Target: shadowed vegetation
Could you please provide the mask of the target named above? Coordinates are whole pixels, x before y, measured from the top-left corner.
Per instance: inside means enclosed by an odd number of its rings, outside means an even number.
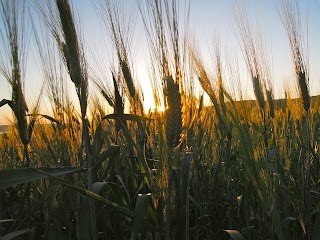
[[[296,78],[291,80],[297,87],[297,97],[293,98],[294,90],[286,92],[284,99],[275,100],[272,76],[263,41],[251,26],[245,11],[240,8],[234,13],[239,42],[250,78],[255,99],[247,101],[240,83],[239,67],[236,57],[224,51],[217,33],[211,46],[213,69],[204,60],[195,41],[190,40],[188,25],[190,8],[183,12],[186,22],[182,22],[178,1],[170,0],[137,1],[140,16],[133,15],[126,7],[126,1],[106,0],[93,1],[93,6],[109,41],[104,40],[114,52],[108,56],[109,64],[101,64],[106,75],[102,76],[95,72],[98,68],[91,65],[82,32],[81,20],[69,0],[48,1],[44,0],[22,1],[0,0],[1,27],[0,31],[1,41],[0,66],[1,74],[11,87],[12,99],[2,99],[0,106],[7,104],[12,108],[14,123],[0,135],[0,237],[11,239],[196,239],[279,239],[320,239],[320,163],[318,150],[320,138],[320,98],[310,96],[308,60],[304,50],[298,6],[286,0],[278,1],[277,8],[287,34]],[[145,100],[135,72],[137,68],[133,56],[134,19],[129,16],[141,17],[149,49],[149,75],[156,107],[154,112],[143,108]],[[26,82],[25,70],[29,41],[36,45],[44,87],[47,91],[51,109],[47,111],[40,107],[42,93],[32,93],[39,96],[34,106],[26,100],[24,86]],[[29,16],[31,12],[41,19],[40,24]],[[68,96],[74,90],[76,98]]]

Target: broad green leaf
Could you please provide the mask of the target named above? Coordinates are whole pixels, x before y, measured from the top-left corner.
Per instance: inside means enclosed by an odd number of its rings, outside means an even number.
[[[79,224],[80,228],[79,229],[80,235],[80,239],[87,240],[92,239],[91,219],[89,201],[89,197],[85,196],[81,205],[80,211],[79,214]],[[93,184],[92,185],[92,192],[99,194],[100,190],[108,183],[104,182],[97,182]]]
[[[38,170],[38,171],[54,179],[64,185],[71,188],[72,189],[77,191],[82,194],[87,196],[93,198],[93,199],[101,202],[107,206],[132,219],[134,217],[134,213],[129,209],[125,207],[119,205],[97,194],[93,192],[73,184],[67,182],[59,178],[54,176],[49,173],[44,172],[39,169]]]
[[[70,173],[80,172],[86,170],[84,168],[76,167],[65,167],[51,168],[45,167],[47,168],[22,168],[12,169],[0,170],[0,189],[4,189],[13,186],[24,183],[26,183],[37,180],[42,179],[48,178],[48,175],[44,174],[47,173],[53,176],[57,176],[64,175]],[[40,170],[42,171],[37,171]]]
[[[245,240],[243,236],[236,230],[223,230],[228,233],[233,240]]]
[[[1,240],[6,240],[17,239],[15,238],[20,237],[24,235],[32,233],[35,230],[31,229],[27,228],[29,229],[20,230],[6,234],[5,236],[1,237]]]
[[[131,239],[136,239],[138,238],[138,234],[142,229],[144,226],[145,221],[145,217],[148,207],[150,203],[151,198],[151,194],[143,194],[145,195],[139,194],[137,198],[136,206],[135,209],[135,213],[133,223],[133,227]]]

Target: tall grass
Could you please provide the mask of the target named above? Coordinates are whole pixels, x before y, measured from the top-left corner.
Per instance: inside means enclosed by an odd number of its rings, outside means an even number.
[[[178,2],[171,0],[137,2],[148,42],[150,75],[155,102],[164,106],[164,111],[145,112],[143,95],[135,75],[137,67],[132,55],[134,23],[130,24],[125,2],[101,0],[93,4],[106,37],[110,39],[115,55],[109,56],[113,62],[104,68],[110,72],[105,79],[97,75],[95,66],[89,66],[87,53],[76,13],[69,0],[43,1],[32,1],[32,5],[46,28],[39,32],[37,27],[33,28],[43,76],[52,106],[52,114],[39,111],[40,99],[34,111],[28,113],[24,89],[24,70],[28,40],[22,36],[28,32],[18,27],[25,19],[23,2],[2,0],[1,5],[2,21],[5,27],[1,33],[6,52],[1,59],[1,72],[12,88],[12,100],[1,100],[1,106],[7,104],[12,108],[17,124],[8,132],[0,136],[0,233],[5,239],[13,235],[21,238],[42,239],[228,239],[318,239],[320,224],[319,156],[317,144],[320,140],[319,98],[310,96],[307,60],[302,53],[300,19],[297,7],[284,0],[278,9],[289,37],[299,98],[292,98],[293,91],[286,91],[286,99],[275,99],[270,68],[262,39],[257,36],[244,11],[237,9],[236,19],[239,41],[251,80],[255,100],[245,100],[245,91],[241,88],[238,59],[223,48],[217,35],[213,42],[212,68],[203,58],[195,40],[188,40],[188,10],[181,12]],[[68,82],[74,87],[78,98],[76,104],[68,95]],[[208,96],[210,105],[204,103]],[[180,15],[185,14],[185,23]]]
[[[1,70],[2,74],[6,79],[12,88],[12,100],[3,99],[1,102],[1,106],[8,104],[11,108],[14,114],[15,119],[20,138],[24,146],[24,155],[23,160],[26,166],[30,167],[29,157],[27,148],[31,138],[32,130],[33,132],[34,121],[28,122],[27,116],[28,108],[23,91],[24,81],[25,81],[24,77],[28,43],[29,41],[29,37],[26,32],[27,25],[24,21],[26,8],[24,3],[19,3],[16,1],[9,3],[9,1],[1,1],[1,8],[2,22],[4,27],[1,32],[2,42],[3,40],[5,53],[1,59]]]
[[[310,222],[310,204],[312,200],[308,199],[311,197],[309,193],[310,189],[310,173],[311,161],[310,150],[313,148],[311,143],[309,115],[310,105],[309,82],[308,69],[305,50],[303,47],[303,42],[300,12],[298,3],[292,3],[284,0],[279,7],[280,8],[279,13],[281,18],[289,40],[295,72],[296,81],[298,86],[300,98],[302,99],[304,112],[301,124],[302,125],[301,140],[304,147],[302,153],[302,174],[301,179],[303,186],[303,197],[305,204],[303,214],[307,220],[306,221],[307,228],[311,229]],[[311,235],[308,235],[308,239],[311,239]]]

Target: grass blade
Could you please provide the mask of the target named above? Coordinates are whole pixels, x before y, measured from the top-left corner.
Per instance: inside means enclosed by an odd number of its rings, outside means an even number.
[[[3,189],[20,184],[25,183],[31,182],[36,180],[48,178],[48,174],[50,174],[50,176],[57,176],[64,175],[70,173],[80,172],[85,170],[84,168],[76,167],[61,167],[57,168],[29,168],[11,169],[1,170],[0,173],[0,189]]]
[[[134,212],[133,212],[128,208],[121,206],[116,203],[109,200],[93,192],[75,185],[67,182],[46,172],[42,171],[40,169],[36,170],[54,179],[63,185],[64,185],[78,192],[95,200],[99,201],[107,206],[120,213],[132,219],[134,218],[135,214]],[[151,223],[147,222],[148,227],[154,230],[155,228]]]
[[[13,232],[7,234],[0,239],[2,240],[6,240],[17,239],[15,238],[20,237],[24,235],[32,233],[35,230],[31,229],[27,228],[28,229],[20,230]]]

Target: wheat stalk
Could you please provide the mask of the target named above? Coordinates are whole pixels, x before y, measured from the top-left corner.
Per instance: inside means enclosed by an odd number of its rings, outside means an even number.
[[[166,137],[167,145],[170,149],[174,148],[178,146],[180,142],[180,137],[182,130],[182,116],[181,95],[179,89],[179,84],[174,82],[172,76],[169,76],[165,78],[167,94],[167,105],[168,109],[166,111]]]
[[[10,106],[14,114],[17,124],[19,135],[24,147],[24,155],[23,160],[27,160],[27,166],[29,166],[29,160],[27,147],[30,142],[33,125],[28,126],[27,113],[29,111],[26,102],[23,92],[24,78],[24,66],[26,62],[28,38],[25,20],[25,3],[20,3],[14,0],[15,1],[1,1],[0,10],[2,17],[2,22],[4,27],[0,29],[0,34],[4,43],[4,51],[6,56],[1,55],[1,59],[0,70],[3,75],[11,86],[12,88],[12,100],[1,100],[0,106],[7,104]],[[7,62],[7,66],[5,58],[9,58]]]
[[[240,40],[241,48],[242,52],[243,52],[246,64],[252,80],[253,88],[258,104],[263,111],[265,111],[265,95],[264,97],[265,83],[266,79],[264,77],[263,67],[266,62],[264,61],[262,47],[257,44],[260,42],[255,42],[253,33],[252,28],[249,23],[248,15],[244,8],[239,8],[234,10],[235,12],[235,22],[237,26]]]
[[[274,100],[273,94],[271,90],[266,90],[267,104],[268,102],[269,110],[269,116],[272,118],[276,117],[275,116]]]
[[[292,3],[287,0],[283,0],[281,6],[281,10],[278,9],[280,16],[288,36],[292,54],[295,71],[296,79],[298,84],[300,96],[302,98],[304,109],[307,113],[309,111],[310,107],[309,81],[308,75],[308,71],[302,46],[302,37],[300,17],[300,13],[298,7],[294,7]]]

